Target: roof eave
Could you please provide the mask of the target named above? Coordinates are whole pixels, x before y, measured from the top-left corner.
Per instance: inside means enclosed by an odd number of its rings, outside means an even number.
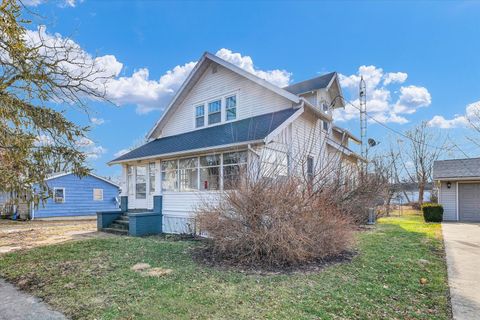
[[[149,156],[133,158],[121,160],[113,160],[107,163],[109,166],[117,164],[144,160],[156,158],[165,158],[184,155],[199,153],[208,152],[216,150],[222,150],[231,148],[235,147],[251,145],[264,143],[264,139],[257,139],[235,143],[214,146],[202,148],[186,150],[161,154],[157,154]]]

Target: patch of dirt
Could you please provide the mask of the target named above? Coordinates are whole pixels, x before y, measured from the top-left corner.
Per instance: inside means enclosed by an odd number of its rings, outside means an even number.
[[[296,274],[307,274],[318,273],[329,266],[342,263],[349,263],[358,253],[355,251],[346,251],[337,256],[324,258],[324,259],[313,261],[309,263],[300,265],[274,266],[250,265],[240,264],[232,261],[219,259],[206,247],[194,248],[191,252],[194,260],[199,264],[225,271],[235,271],[247,274],[258,275],[267,275]]]
[[[91,238],[113,236],[109,234],[96,232],[96,220],[72,220],[34,221],[22,221],[0,220],[0,254],[17,250],[26,249],[60,243],[68,241],[88,239]]]
[[[169,274],[173,272],[173,270],[171,269],[166,269],[158,267],[152,268],[149,264],[145,263],[138,263],[133,266],[130,269],[143,276],[148,277],[161,277]]]

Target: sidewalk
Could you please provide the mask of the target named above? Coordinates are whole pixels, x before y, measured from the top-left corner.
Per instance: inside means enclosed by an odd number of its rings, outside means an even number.
[[[64,320],[68,318],[56,311],[51,310],[47,304],[32,296],[26,293],[21,292],[12,285],[0,279],[0,320]]]

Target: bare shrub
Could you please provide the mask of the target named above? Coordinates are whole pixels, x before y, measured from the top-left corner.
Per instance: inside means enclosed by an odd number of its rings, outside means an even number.
[[[350,249],[352,242],[352,224],[350,219],[327,193],[309,191],[299,178],[280,178],[273,179],[264,178],[241,183],[237,190],[223,193],[218,203],[206,202],[198,209],[198,222],[202,231],[207,233],[210,239],[208,250],[215,258],[241,265],[274,267],[303,265],[323,259],[336,256]]]

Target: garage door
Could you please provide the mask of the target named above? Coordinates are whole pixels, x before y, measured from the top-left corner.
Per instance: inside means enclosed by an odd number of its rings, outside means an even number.
[[[480,221],[480,183],[461,183],[458,185],[459,197],[459,220],[464,221]]]

